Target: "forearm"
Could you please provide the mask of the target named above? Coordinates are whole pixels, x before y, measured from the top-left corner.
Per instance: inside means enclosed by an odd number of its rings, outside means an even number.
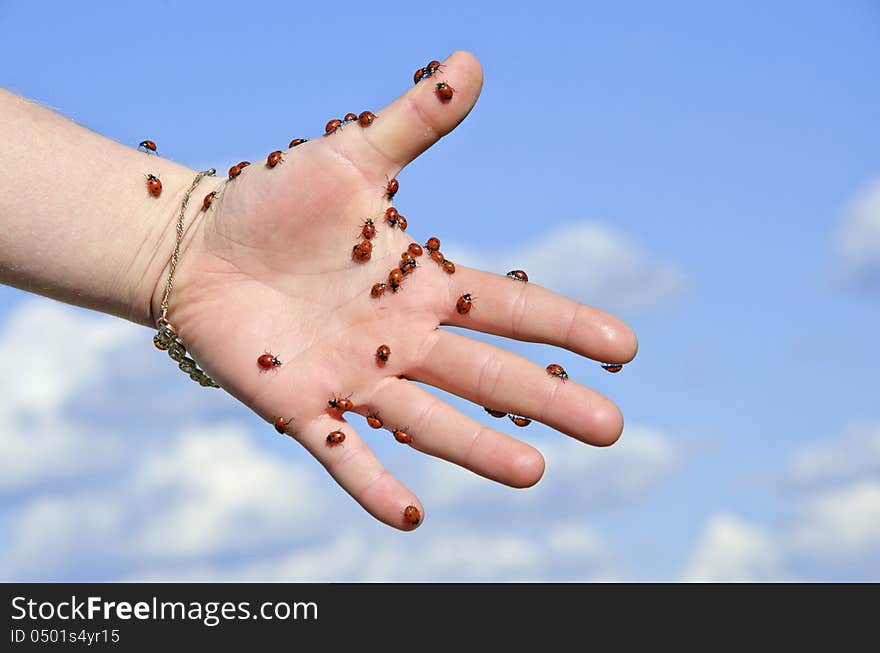
[[[196,172],[163,158],[116,143],[32,102],[0,89],[0,278],[0,282],[66,302],[121,316],[139,324],[151,325],[150,305],[153,292],[174,247],[174,224],[181,201]],[[164,187],[158,199],[147,193],[146,174],[158,175]]]

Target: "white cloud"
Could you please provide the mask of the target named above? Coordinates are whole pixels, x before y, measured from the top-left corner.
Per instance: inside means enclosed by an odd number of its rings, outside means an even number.
[[[867,476],[880,477],[880,424],[874,423],[852,425],[837,437],[807,446],[794,453],[788,465],[788,475],[797,484],[811,484],[844,480],[849,481]]]
[[[845,214],[836,237],[837,250],[844,264],[846,273],[856,281],[873,283],[880,280],[880,180],[875,180],[858,194]]]
[[[512,269],[525,269],[532,281],[559,293],[610,311],[649,311],[665,305],[678,298],[684,290],[684,277],[673,264],[654,260],[623,234],[611,227],[598,222],[580,222],[555,227],[531,243],[507,247],[500,251],[475,251],[455,243],[444,243],[443,251],[452,259],[473,267],[505,273]]]
[[[711,516],[683,574],[683,580],[690,582],[765,582],[783,580],[784,574],[781,567],[782,553],[779,546],[772,536],[759,527],[733,514],[725,512]]]
[[[827,559],[833,562],[856,559],[863,556],[880,557],[880,479],[855,482],[844,487],[820,493],[807,499],[799,508],[792,534],[792,545],[799,553]]]

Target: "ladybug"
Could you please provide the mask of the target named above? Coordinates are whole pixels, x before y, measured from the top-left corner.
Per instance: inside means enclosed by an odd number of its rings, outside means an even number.
[[[423,70],[424,76],[429,77],[439,70],[441,66],[440,62],[435,60],[431,60]]]
[[[162,192],[162,184],[158,177],[149,173],[146,177],[147,179],[146,184],[149,194],[153,197],[159,197]]]
[[[611,373],[616,373],[620,372],[623,368],[623,364],[602,364],[602,368]]]
[[[380,282],[373,285],[370,293],[372,297],[377,298],[381,296],[385,291],[387,287],[385,283]]]
[[[385,218],[389,225],[393,227],[397,224],[399,218],[399,214],[396,208],[392,207],[387,208],[385,214]]]
[[[392,432],[395,438],[399,443],[407,444],[412,443],[413,439],[411,435],[407,433],[402,429],[396,429]]]
[[[138,148],[144,148],[145,152],[148,153],[153,152],[151,153],[157,154],[157,148],[156,143],[151,140],[145,140],[139,143]]]
[[[387,362],[391,354],[391,350],[388,346],[383,344],[377,348],[376,352],[376,356],[381,363]]]
[[[569,378],[567,373],[562,366],[554,363],[547,366],[546,370],[549,375],[557,377],[564,381]]]
[[[358,117],[358,121],[360,126],[365,128],[370,126],[374,121],[376,117],[375,114],[369,111],[363,111]]]
[[[399,215],[397,223],[397,225],[401,230],[405,231],[407,228],[408,224],[407,220],[403,215]]]
[[[328,405],[332,408],[340,412],[344,412],[352,410],[354,406],[352,401],[347,397],[342,398],[334,398],[328,401]]]
[[[228,176],[229,180],[237,178],[241,173],[241,165],[234,165],[229,169]]]
[[[453,97],[454,91],[453,87],[444,81],[437,84],[436,87],[436,93],[442,102],[446,102],[450,101]]]
[[[401,260],[399,268],[404,275],[406,275],[414,271],[417,266],[415,259],[410,260]]]
[[[464,293],[457,301],[456,308],[458,313],[463,315],[468,314],[471,309],[472,305],[472,300],[474,299],[470,293]]]
[[[342,126],[342,121],[338,119],[332,119],[326,124],[325,129],[325,134],[329,134],[334,132]]]
[[[270,353],[266,353],[258,357],[257,364],[261,371],[267,371],[282,365],[282,362],[274,355]]]
[[[243,169],[251,164],[250,162],[245,160],[246,161],[242,161],[237,164],[239,168],[243,170]]]
[[[438,250],[429,250],[431,259],[437,263],[442,265],[442,263],[446,260],[442,253]]]
[[[396,178],[392,178],[387,182],[386,189],[386,195],[387,199],[391,200],[399,190],[399,183]]]
[[[411,243],[408,247],[408,252],[413,256],[417,257],[423,255],[423,250],[421,246],[417,243]]]
[[[282,151],[272,151],[268,156],[266,166],[273,169],[276,165],[282,161]]]
[[[287,420],[280,416],[274,417],[274,427],[279,434],[286,434],[286,430],[290,425],[293,421],[293,417]]]
[[[326,441],[329,446],[334,446],[339,445],[345,440],[345,436],[344,432],[336,430],[338,431],[333,431],[326,437]]]
[[[374,223],[372,219],[366,219],[363,224],[362,228],[361,233],[364,239],[370,240],[375,237],[376,233],[376,229]]]
[[[202,211],[207,211],[211,206],[214,199],[218,194],[218,191],[211,191],[204,198],[202,207]]]
[[[361,262],[365,262],[371,260],[372,243],[366,240],[354,246],[352,251],[352,255],[355,260]]]
[[[445,272],[449,274],[454,274],[456,270],[455,264],[451,261],[444,259],[442,263],[442,266]]]
[[[388,284],[393,292],[396,292],[403,280],[404,273],[398,268],[395,268],[389,273]]]
[[[404,264],[410,264],[415,263],[415,259],[407,250],[401,254],[401,262]]]
[[[371,428],[376,429],[382,428],[383,424],[377,413],[370,413],[366,419],[368,424]]]
[[[421,516],[419,510],[415,506],[409,505],[404,510],[403,514],[406,521],[414,525],[418,525],[421,521]]]
[[[524,282],[529,282],[528,276],[525,271],[521,270],[513,270],[508,272],[506,276],[510,278]]]
[[[487,413],[493,417],[498,418],[502,418],[508,414],[504,411],[500,411],[484,407],[484,409]]]
[[[300,138],[295,138],[290,142],[289,147],[289,148],[293,148],[304,143],[308,141],[308,139]]]
[[[419,68],[414,72],[413,79],[415,85],[422,79],[426,76],[424,68]]]
[[[529,425],[532,420],[528,418],[521,416],[510,414],[508,416],[515,425],[519,427],[525,427]]]
[[[425,245],[425,249],[426,249],[430,252],[439,251],[440,247],[440,240],[435,237],[430,237],[427,241]]]
[[[343,122],[347,123],[352,122],[358,120],[358,115],[350,112],[344,115]]]

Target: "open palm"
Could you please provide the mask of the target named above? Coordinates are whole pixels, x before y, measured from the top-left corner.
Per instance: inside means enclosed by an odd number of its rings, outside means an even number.
[[[557,345],[600,361],[626,363],[634,357],[637,345],[633,333],[617,318],[557,295],[534,284],[460,266],[450,275],[424,252],[398,289],[373,298],[370,287],[387,279],[413,238],[384,220],[387,181],[466,116],[479,94],[483,77],[478,62],[468,53],[456,52],[431,79],[424,79],[378,114],[367,129],[351,122],[340,130],[285,151],[282,162],[272,169],[257,160],[232,181],[205,180],[194,201],[212,184],[220,192],[211,209],[198,218],[185,240],[168,316],[202,367],[224,388],[270,422],[279,417],[291,421],[286,432],[306,447],[365,509],[385,523],[405,530],[416,526],[403,517],[408,504],[425,513],[415,496],[387,471],[341,413],[327,405],[332,397],[350,397],[356,414],[378,416],[386,428],[404,428],[413,437],[410,446],[461,465],[485,477],[519,488],[538,482],[545,466],[541,454],[529,445],[467,417],[410,381],[418,381],[449,391],[482,406],[527,416],[586,442],[602,446],[614,442],[622,431],[622,417],[612,402],[586,387],[548,375],[544,368],[508,352],[438,328],[441,324],[461,326],[514,338]],[[370,261],[356,261],[351,254],[366,218],[373,218],[377,229]],[[256,358],[269,351],[282,362],[270,371],[261,371]],[[458,314],[455,302],[466,292],[477,297],[469,314]],[[435,84],[446,79],[456,91],[450,101],[440,100]],[[329,444],[327,434],[338,430],[346,434],[342,446]],[[375,357],[378,346],[387,345],[392,353],[386,363]]]

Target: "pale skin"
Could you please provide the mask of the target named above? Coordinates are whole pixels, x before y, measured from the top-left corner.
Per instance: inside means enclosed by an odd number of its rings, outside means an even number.
[[[203,179],[193,193],[185,217],[186,231],[168,315],[194,359],[226,390],[267,421],[267,436],[278,437],[271,425],[275,417],[294,418],[287,433],[305,447],[355,500],[380,521],[405,531],[417,527],[402,517],[409,504],[427,513],[415,495],[389,472],[369,448],[369,439],[392,436],[329,408],[328,399],[349,395],[359,416],[378,413],[386,428],[406,427],[413,448],[458,464],[484,477],[514,487],[530,487],[544,475],[544,460],[538,450],[492,427],[493,418],[474,421],[411,381],[435,386],[482,406],[528,416],[589,445],[607,446],[619,439],[624,418],[612,401],[573,379],[563,381],[547,374],[544,365],[438,327],[450,324],[526,341],[548,343],[604,363],[629,363],[637,352],[636,336],[619,318],[530,284],[460,265],[450,276],[424,254],[398,291],[372,299],[369,289],[397,266],[413,237],[384,223],[386,182],[465,118],[481,92],[482,70],[472,54],[456,51],[433,78],[418,83],[382,110],[369,129],[354,123],[331,135],[317,137],[314,129],[280,135],[279,150],[294,136],[311,137],[309,142],[286,151],[276,168],[265,167],[267,153],[249,153],[252,162],[235,181],[228,181],[224,170]],[[197,171],[109,140],[30,102],[0,89],[0,282],[153,327],[160,311],[179,207]],[[350,255],[364,220],[374,218],[377,229],[371,261],[359,264]],[[145,175],[158,174],[165,189],[159,199],[148,196]],[[270,350],[283,364],[266,373],[255,360]],[[455,90],[452,101],[442,102],[435,93],[436,81],[448,81]],[[456,300],[467,291],[477,298],[467,316],[457,313]],[[392,348],[389,362],[379,365],[374,352],[381,343]],[[327,434],[340,429],[346,436],[341,446],[327,446]],[[203,197],[213,189],[219,193],[209,211],[201,211]],[[419,226],[419,232],[435,234],[443,241],[443,225]],[[402,177],[398,201],[406,194],[406,179]],[[219,392],[192,384],[192,392]]]

